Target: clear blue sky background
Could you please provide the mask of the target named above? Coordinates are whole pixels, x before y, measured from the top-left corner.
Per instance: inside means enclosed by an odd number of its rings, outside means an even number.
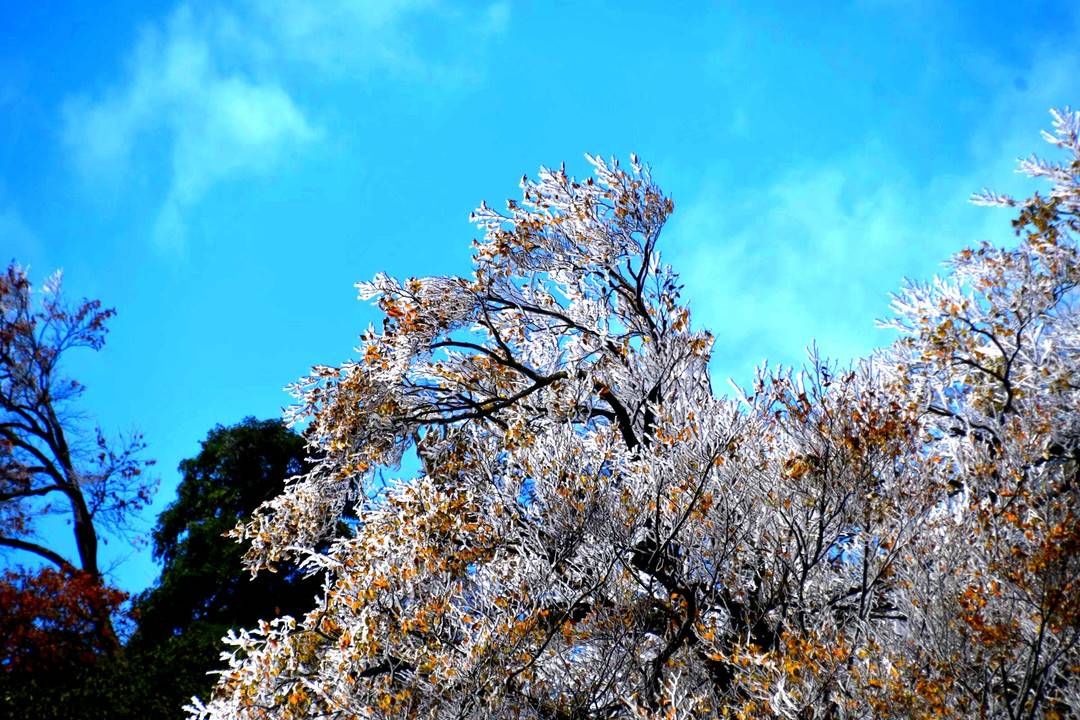
[[[195,454],[209,427],[250,416],[275,417],[289,401],[282,388],[315,364],[345,361],[374,314],[354,299],[353,283],[382,270],[403,276],[469,272],[470,209],[517,196],[520,175],[565,160],[576,174],[586,172],[582,152],[643,156],[678,207],[662,242],[666,259],[682,270],[698,323],[717,334],[715,373],[745,382],[761,358],[797,362],[811,338],[829,355],[847,360],[889,339],[873,326],[903,276],[929,277],[951,251],[980,240],[1009,241],[1008,214],[967,206],[968,194],[985,186],[1023,190],[1012,171],[1016,157],[1038,149],[1049,106],[1080,102],[1080,14],[1071,2],[668,3],[665,11],[647,2],[491,3],[247,0],[239,2],[8,2],[0,10],[0,255],[30,265],[35,281],[62,267],[71,295],[101,298],[119,311],[105,350],[73,359],[71,371],[89,386],[83,407],[109,431],[141,429],[157,459],[162,488],[142,527],[174,497],[177,461]],[[106,549],[114,581],[130,591],[144,588],[157,576],[149,552],[114,537]]]

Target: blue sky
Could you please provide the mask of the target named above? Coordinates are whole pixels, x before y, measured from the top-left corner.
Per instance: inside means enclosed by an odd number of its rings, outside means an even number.
[[[573,172],[586,172],[582,154],[642,155],[677,205],[661,245],[666,259],[682,271],[697,322],[717,335],[715,374],[745,382],[761,358],[793,363],[815,337],[825,355],[847,360],[889,339],[873,326],[902,277],[929,277],[951,251],[981,240],[1009,242],[1008,215],[965,204],[972,190],[1024,190],[1013,170],[1016,157],[1038,150],[1051,105],[1080,104],[1080,13],[1072,3],[950,3],[867,0],[848,3],[667,3],[552,3],[330,0],[307,4],[276,0],[178,3],[124,0],[110,3],[6,3],[0,14],[0,254],[30,266],[35,281],[62,267],[70,295],[96,297],[119,310],[104,351],[72,358],[71,372],[89,386],[83,407],[109,431],[140,429],[157,459],[161,490],[142,527],[173,498],[178,460],[194,455],[209,428],[248,416],[275,417],[289,400],[281,389],[315,364],[345,361],[374,314],[355,299],[354,283],[381,270],[404,276],[469,272],[470,209],[516,196],[519,176],[565,160]],[[105,549],[114,581],[130,591],[146,587],[158,574],[146,550],[114,537]]]

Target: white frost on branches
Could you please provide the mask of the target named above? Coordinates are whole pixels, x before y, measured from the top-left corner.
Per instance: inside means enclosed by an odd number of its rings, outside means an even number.
[[[1053,142],[1070,154],[1069,165],[1027,160],[1022,169],[1054,184],[1048,197],[1021,201],[986,194],[982,199],[1019,208],[1017,248],[964,250],[953,259],[948,277],[906,287],[894,300],[897,343],[844,370],[812,354],[803,371],[761,369],[754,387],[733,399],[713,394],[707,369],[713,337],[692,327],[675,272],[661,262],[656,241],[673,207],[635,157],[629,169],[591,156],[595,176],[579,182],[562,170],[543,169],[502,212],[483,204],[472,217],[485,234],[475,245],[473,276],[397,280],[380,274],[357,289],[386,315],[382,327],[369,329],[353,363],[317,369],[297,386],[293,419],[307,419],[316,466],[239,529],[253,573],[289,557],[326,576],[324,593],[310,613],[233,635],[215,697],[189,707],[193,717],[213,720],[261,718],[1004,717],[1063,717],[1079,709],[1080,567],[1080,417],[1077,228],[1078,115],[1056,112]],[[398,467],[408,451],[420,458],[419,476],[383,485],[377,470]],[[334,527],[351,506],[357,517],[352,535],[334,540]]]

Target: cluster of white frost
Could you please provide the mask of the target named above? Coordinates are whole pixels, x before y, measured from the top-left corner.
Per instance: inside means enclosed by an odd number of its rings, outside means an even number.
[[[198,719],[317,718],[1063,717],[1080,709],[1080,478],[1080,325],[1077,318],[1080,116],[1063,110],[1050,139],[1070,154],[1067,165],[1030,160],[1023,168],[1055,184],[1046,199],[986,198],[1020,209],[1016,248],[966,250],[953,259],[949,276],[930,285],[911,285],[895,298],[899,342],[850,368],[838,368],[812,354],[804,371],[762,369],[755,386],[730,398],[713,394],[708,369],[712,337],[693,328],[674,272],[660,261],[656,241],[673,207],[635,157],[629,169],[593,157],[594,177],[578,182],[562,170],[543,170],[502,213],[482,204],[473,217],[486,235],[475,246],[473,276],[396,280],[383,275],[358,286],[360,298],[376,300],[386,320],[366,333],[355,362],[319,369],[297,386],[293,418],[305,418],[317,465],[240,529],[253,573],[288,557],[325,576],[325,591],[309,614],[229,636],[226,668],[212,699],[189,708]],[[397,467],[409,451],[420,459],[419,476],[386,484],[378,470]],[[357,519],[347,537],[333,534],[344,511],[354,505]]]

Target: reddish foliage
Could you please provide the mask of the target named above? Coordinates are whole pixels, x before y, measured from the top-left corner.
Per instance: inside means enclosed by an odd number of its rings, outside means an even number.
[[[100,627],[101,619],[118,613],[127,596],[124,592],[105,586],[90,574],[76,570],[68,573],[45,567],[36,574],[28,571],[8,571],[0,575],[0,672],[39,672],[92,663],[98,657],[115,649],[116,641],[111,632],[103,634]]]

